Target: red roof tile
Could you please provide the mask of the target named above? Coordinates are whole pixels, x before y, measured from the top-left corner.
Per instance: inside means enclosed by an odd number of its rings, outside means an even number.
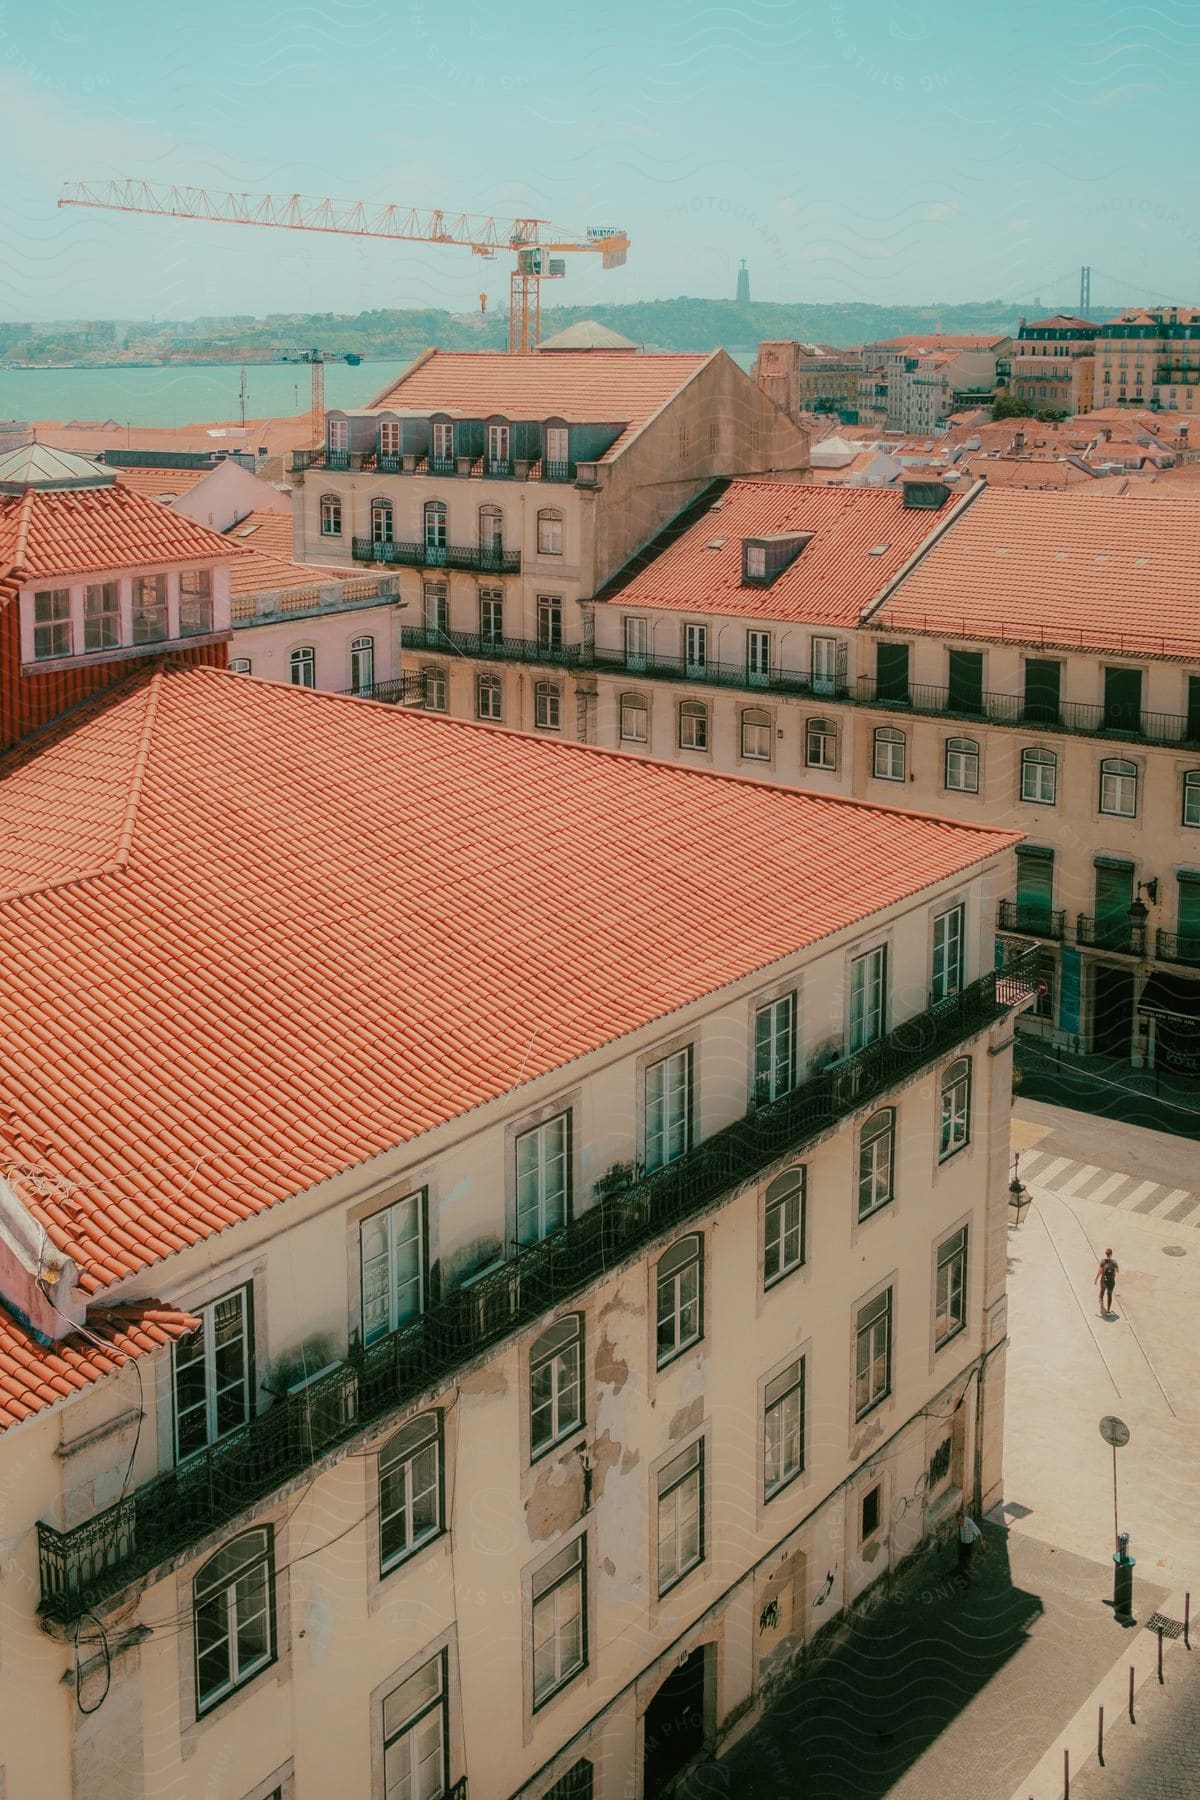
[[[265,553],[287,562],[292,562],[294,553],[293,515],[290,509],[283,511],[254,510],[223,533],[233,543],[250,549],[257,553]]]
[[[372,403],[377,406],[457,412],[459,416],[485,418],[494,414],[509,420],[560,418],[570,423],[620,423],[631,429],[643,424],[683,387],[709,358],[699,353],[673,354],[585,351],[516,357],[498,352],[452,352],[439,350],[419,362]]]
[[[873,622],[887,629],[1115,652],[1125,650],[1151,656],[1196,658],[1200,653],[1200,509],[1191,498],[1166,501],[1150,510],[1116,494],[1105,507],[1071,494],[988,488],[978,495],[891,596]]]
[[[852,626],[925,539],[946,520],[947,512],[905,508],[900,490],[759,481],[733,481],[718,503],[626,585],[605,596],[627,607],[662,608],[699,614],[733,613],[740,616]],[[814,533],[813,540],[769,587],[742,584],[742,539],[748,537],[790,531]]]
[[[0,837],[13,836],[0,908],[0,1003],[7,1051],[0,1061],[0,1157],[46,1173],[24,1200],[53,1243],[75,1258],[91,1294],[337,1173],[432,1129],[1012,845],[1013,835],[212,671],[168,669],[131,681],[0,764]],[[99,763],[106,792],[74,881],[66,881],[64,841]],[[122,849],[112,873],[84,880],[92,856],[105,856],[119,817]],[[745,868],[756,868],[754,904],[746,904]]]
[[[0,496],[0,571],[27,580],[196,561],[217,561],[237,554],[219,533],[116,483],[93,488],[45,490],[31,488],[21,495]]]
[[[52,1345],[45,1345],[0,1306],[0,1432],[97,1381],[129,1361],[172,1343],[198,1327],[198,1319],[152,1300],[133,1305],[92,1309],[87,1316],[86,1330],[75,1331]]]
[[[113,475],[117,483],[160,503],[167,503],[187,492],[212,472],[212,468],[173,468],[121,467],[109,466],[106,471]]]

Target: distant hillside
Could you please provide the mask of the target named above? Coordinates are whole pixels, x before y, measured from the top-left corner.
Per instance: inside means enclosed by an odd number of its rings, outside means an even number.
[[[999,301],[885,307],[856,303],[832,304],[749,302],[684,297],[619,305],[550,307],[543,311],[543,337],[585,317],[593,317],[642,345],[676,351],[748,350],[765,338],[791,338],[843,346],[904,333],[940,330],[951,333],[1013,330],[1017,321],[1013,304]],[[369,358],[407,357],[430,345],[452,349],[504,348],[508,323],[503,315],[475,316],[425,309],[371,311],[358,314],[275,314],[260,320],[121,323],[120,334],[124,357],[165,358],[174,361],[271,361],[283,348],[316,345],[331,353],[356,353]],[[0,354],[45,365],[111,363],[114,359],[113,330],[92,322],[86,332],[73,328],[0,326]]]

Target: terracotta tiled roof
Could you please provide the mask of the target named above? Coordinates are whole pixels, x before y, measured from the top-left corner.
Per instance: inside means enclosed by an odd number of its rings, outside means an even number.
[[[0,1158],[44,1177],[25,1202],[52,1242],[75,1259],[90,1295],[333,1175],[477,1107],[1012,845],[1014,835],[213,671],[166,669],[132,680],[0,764],[0,839],[16,834],[5,877],[20,897],[0,900],[0,1003],[6,1042],[0,1065]],[[107,791],[73,881],[29,891],[32,881],[61,878],[80,790],[99,776]],[[120,821],[122,846],[110,873],[83,879]]]
[[[298,564],[248,546],[231,568],[230,589],[232,596],[268,592],[290,588],[309,587],[362,577],[363,571],[340,566],[335,568]]]
[[[1186,497],[1148,509],[1116,495],[1104,507],[1077,495],[987,488],[969,505],[892,595],[872,622],[891,629],[978,639],[1194,659],[1200,654],[1200,507]]]
[[[211,468],[178,468],[112,467],[108,470],[119,484],[160,503],[167,503],[187,492],[212,472]]]
[[[21,496],[0,497],[0,571],[26,580],[204,560],[217,561],[235,554],[227,540],[218,533],[117,483],[93,489],[46,491],[31,489]]]
[[[85,1331],[76,1331],[52,1345],[45,1345],[0,1307],[0,1432],[95,1382],[132,1359],[145,1355],[186,1335],[200,1324],[192,1315],[148,1301],[132,1305],[90,1310]]]
[[[427,357],[374,400],[372,405],[455,413],[462,417],[485,418],[493,414],[509,420],[538,420],[553,416],[571,423],[621,423],[631,429],[641,425],[678,392],[709,358],[702,354],[654,354],[600,351],[556,352],[548,356],[515,357],[498,352],[438,352]]]
[[[627,607],[661,608],[701,615],[720,614],[852,626],[930,533],[945,521],[947,512],[905,508],[900,490],[738,480],[728,485],[716,510],[704,510],[695,524],[623,586],[615,583],[601,596]],[[790,530],[815,534],[793,563],[768,586],[742,585],[742,539]]]
[[[872,342],[867,348],[871,350],[885,349],[895,351],[911,351],[915,353],[933,349],[948,350],[989,349],[1005,341],[1008,333],[972,334],[947,334],[932,332],[923,334],[906,334]]]
[[[294,547],[293,516],[290,508],[285,511],[254,510],[223,533],[231,542],[259,553],[266,553],[287,562],[293,561]]]

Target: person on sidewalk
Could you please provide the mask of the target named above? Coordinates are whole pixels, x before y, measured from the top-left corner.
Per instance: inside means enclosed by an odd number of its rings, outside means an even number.
[[[1106,1249],[1099,1263],[1095,1279],[1100,1289],[1100,1313],[1102,1317],[1108,1315],[1111,1311],[1115,1281],[1120,1267],[1113,1257],[1112,1247]]]
[[[965,1583],[969,1582],[970,1569],[976,1546],[982,1536],[981,1528],[967,1512],[961,1511],[957,1514],[958,1532],[957,1573]]]

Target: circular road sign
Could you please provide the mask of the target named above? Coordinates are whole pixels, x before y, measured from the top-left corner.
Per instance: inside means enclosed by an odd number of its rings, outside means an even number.
[[[1100,1421],[1099,1428],[1102,1439],[1115,1448],[1126,1446],[1130,1439],[1130,1428],[1121,1418],[1111,1415],[1106,1415]]]

